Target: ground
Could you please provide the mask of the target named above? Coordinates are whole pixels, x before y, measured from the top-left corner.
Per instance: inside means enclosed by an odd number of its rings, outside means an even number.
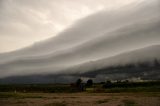
[[[144,93],[140,92],[142,93],[87,93],[83,92],[85,93],[0,93],[0,106],[160,106],[160,92],[152,93],[153,92]]]

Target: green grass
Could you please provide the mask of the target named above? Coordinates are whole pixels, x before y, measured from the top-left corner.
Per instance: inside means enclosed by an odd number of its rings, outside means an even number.
[[[160,92],[160,87],[135,87],[129,88],[125,88],[115,87],[117,88],[113,88],[107,89],[104,91],[107,93],[115,93],[128,92]]]
[[[87,88],[86,87],[86,92],[91,93],[113,93],[130,92],[135,92],[133,93],[140,92],[160,92],[160,81],[156,81],[158,82],[148,82],[130,83],[113,83],[111,87],[101,87],[104,85],[98,83],[93,85],[93,87]],[[71,93],[80,92],[74,87],[70,86],[70,84],[9,84],[4,85],[0,84],[0,92],[13,92],[18,91],[16,92],[31,93]],[[17,96],[14,94],[11,94],[7,95],[3,95],[3,97],[12,96]],[[1,94],[0,96],[2,96]]]
[[[24,93],[29,92],[33,93],[31,92],[44,93],[62,93],[60,92],[65,93],[63,92],[67,93],[74,92],[72,88],[71,89],[70,84],[15,84],[1,85],[0,83],[0,91],[3,92],[15,92],[13,91],[22,92],[26,92]]]

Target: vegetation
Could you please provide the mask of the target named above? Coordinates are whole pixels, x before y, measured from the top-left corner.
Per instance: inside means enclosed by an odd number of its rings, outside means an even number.
[[[12,84],[10,85],[0,85],[0,91],[3,92],[25,92],[23,93],[27,92],[25,93],[30,92],[36,92],[49,93],[68,92],[74,92],[74,89],[71,89],[70,85],[68,84]]]
[[[82,82],[81,78],[80,80],[79,78],[76,82],[76,86],[79,87]]]
[[[92,87],[93,83],[93,80],[91,79],[89,79],[86,84],[87,87]]]
[[[109,99],[103,99],[105,100],[99,100],[95,102],[98,104],[100,104],[109,102]]]
[[[107,92],[111,93],[128,92],[160,92],[160,81],[156,81],[138,82],[132,82],[126,81],[122,82],[113,82],[109,81],[109,80],[103,83],[93,83],[90,79],[90,81],[88,80],[86,84],[81,82],[80,84],[78,81],[77,79],[77,81],[79,85],[75,84],[27,84],[21,85],[23,84],[18,85],[14,84],[10,85],[0,85],[0,92],[11,92],[15,93],[17,92],[30,93],[34,92],[34,93],[38,92],[43,93],[65,93],[82,92]],[[2,94],[1,96],[3,96]]]
[[[45,98],[43,96],[37,95],[36,94],[34,95],[35,94],[25,93],[20,93],[6,92],[0,92],[0,98],[15,98],[19,99],[30,98]]]
[[[62,102],[63,103],[57,102],[53,103],[51,103],[44,105],[47,106],[68,106],[66,104]]]
[[[127,99],[122,101],[124,104],[124,106],[136,106],[136,104],[133,100],[129,100]]]
[[[102,86],[105,88],[129,88],[142,87],[158,87],[156,86],[160,85],[160,81],[149,81],[145,82],[114,82],[116,83],[107,82]]]

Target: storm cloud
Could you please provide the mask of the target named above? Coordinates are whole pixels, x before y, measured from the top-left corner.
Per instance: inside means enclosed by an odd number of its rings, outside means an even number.
[[[94,12],[89,12],[90,15],[82,18],[75,22],[67,28],[59,33],[55,37],[48,39],[44,41],[38,42],[31,46],[15,51],[1,54],[0,57],[0,69],[1,73],[2,73],[0,77],[4,77],[14,75],[25,75],[36,74],[75,73],[80,73],[97,68],[106,67],[106,66],[131,63],[134,63],[138,61],[143,61],[152,60],[156,58],[160,59],[159,55],[160,49],[158,45],[160,44],[160,18],[159,20],[160,14],[159,12],[160,8],[160,2],[157,0],[147,1],[143,1],[130,4],[120,7],[116,4],[118,9],[111,9],[113,10],[105,9],[99,10],[97,6],[94,11],[100,11],[93,14],[90,14]],[[48,8],[48,5],[42,2],[44,6],[35,5],[38,3],[33,1],[34,6],[38,6],[35,8],[41,9]],[[47,34],[42,32],[37,32],[40,31],[46,30],[43,25],[42,30],[38,29],[36,34],[38,36]],[[95,5],[99,6],[96,3],[91,5],[86,5],[92,10]],[[92,2],[88,0],[84,3]],[[41,27],[40,23],[36,26]],[[29,29],[34,30],[35,27]],[[147,55],[143,55],[146,51]],[[23,3],[26,5],[28,3],[21,2]],[[48,33],[50,31],[43,31]],[[98,2],[101,3],[102,1]],[[34,17],[28,17],[33,18]],[[64,25],[70,25],[66,24]]]
[[[89,0],[53,0],[55,1],[49,0],[0,0],[0,52],[6,52],[11,51],[31,45],[39,41],[50,38],[50,37],[55,36],[60,32],[68,27],[73,24],[77,20],[89,15],[97,12],[104,9],[109,10],[121,7],[122,6],[136,1],[134,0],[123,0],[123,2],[118,0],[101,0],[97,1]]]

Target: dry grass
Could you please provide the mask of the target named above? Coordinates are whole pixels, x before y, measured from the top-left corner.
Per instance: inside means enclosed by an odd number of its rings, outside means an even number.
[[[68,105],[64,102],[53,102],[55,103],[50,103],[43,105],[46,106],[66,106]]]
[[[135,101],[127,99],[126,99],[122,101],[124,104],[124,106],[136,106],[136,105]]]
[[[155,94],[153,93],[59,93],[61,94],[55,93],[19,93],[15,94],[3,93],[3,97],[1,93],[0,94],[1,98],[0,99],[0,106],[160,106],[160,93]]]

